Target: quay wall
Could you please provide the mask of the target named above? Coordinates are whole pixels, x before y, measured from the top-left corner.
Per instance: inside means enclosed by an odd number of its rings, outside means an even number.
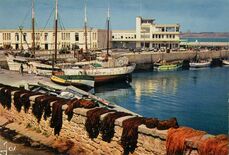
[[[189,60],[193,59],[196,55],[197,52],[193,51],[179,51],[177,52],[172,52],[168,53],[164,52],[143,52],[139,53],[137,52],[133,53],[129,53],[123,54],[124,56],[128,57],[130,62],[135,63],[138,65],[141,64],[152,64],[160,60],[171,61],[178,61]],[[211,59],[224,58],[229,58],[229,51],[226,51],[223,50],[219,51],[204,51],[198,52],[198,55],[200,59],[208,59],[213,58]]]
[[[123,149],[120,144],[121,136],[123,128],[122,127],[122,122],[127,119],[134,116],[128,116],[120,118],[115,121],[115,133],[112,141],[108,143],[102,140],[101,135],[94,139],[90,139],[85,129],[86,115],[88,109],[80,108],[74,109],[74,115],[71,121],[67,121],[67,115],[63,114],[63,124],[62,129],[59,136],[54,136],[54,132],[49,123],[50,119],[46,120],[41,119],[39,124],[32,113],[31,107],[26,114],[22,108],[20,113],[16,111],[16,109],[13,104],[10,110],[4,109],[0,104],[0,127],[4,127],[17,132],[24,136],[30,137],[36,143],[44,145],[48,147],[56,149],[60,152],[63,152],[69,154],[102,154],[106,155],[110,154],[115,155],[124,154]],[[137,147],[132,154],[137,155],[143,154],[146,155],[166,155],[166,141],[168,134],[168,130],[158,130],[155,128],[151,129],[146,127],[145,125],[138,126],[138,136]],[[198,155],[197,144],[197,139],[185,139],[185,148],[182,154]],[[35,96],[30,98],[32,106],[34,104]],[[105,114],[100,117],[101,120],[107,115]],[[62,109],[66,109],[65,104]],[[12,97],[13,99],[14,92],[12,92]]]

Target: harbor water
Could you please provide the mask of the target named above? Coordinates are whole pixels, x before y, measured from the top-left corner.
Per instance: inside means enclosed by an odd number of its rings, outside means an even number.
[[[197,42],[195,41],[202,42],[229,42],[229,38],[182,38],[182,39],[187,41],[188,42]]]
[[[216,68],[209,68],[194,70],[189,70],[166,72],[150,72],[134,73],[131,85],[122,83],[116,84],[113,83],[96,88],[95,94],[121,106],[122,106],[145,117],[155,117],[161,119],[168,119],[172,117],[176,117],[180,126],[188,126],[197,129],[206,131],[211,134],[228,134],[229,108],[229,67],[218,67]]]

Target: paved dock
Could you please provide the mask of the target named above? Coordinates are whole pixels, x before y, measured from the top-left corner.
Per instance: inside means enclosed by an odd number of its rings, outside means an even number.
[[[65,88],[52,82],[48,77],[38,76],[34,74],[30,74],[24,73],[23,75],[16,71],[11,71],[3,69],[0,69],[0,83],[7,84],[9,85],[18,87],[19,86],[23,86],[27,87],[29,82],[29,84],[37,84],[38,82],[40,83],[47,84],[59,89],[63,88]]]

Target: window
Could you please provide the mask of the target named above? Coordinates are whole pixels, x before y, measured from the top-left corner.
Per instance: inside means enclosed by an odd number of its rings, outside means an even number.
[[[44,38],[45,41],[49,40],[48,39],[48,33],[45,33]]]
[[[17,33],[16,32],[15,37],[16,41],[19,41],[19,34]]]
[[[36,33],[35,35],[35,39],[38,40],[40,40],[40,33]]]
[[[25,32],[23,35],[23,40],[26,41],[26,38],[27,34]]]
[[[79,41],[79,33],[75,33],[75,41]]]
[[[173,27],[166,27],[166,32],[175,32],[175,28]]]
[[[179,27],[176,27],[176,32],[179,32]]]
[[[162,32],[164,32],[165,28],[163,26],[162,28]]]

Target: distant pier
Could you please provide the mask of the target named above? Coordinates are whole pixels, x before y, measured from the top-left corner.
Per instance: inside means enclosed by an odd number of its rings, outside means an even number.
[[[157,62],[161,60],[164,60],[168,62],[177,61],[191,60],[191,59],[195,58],[196,54],[198,54],[199,58],[202,59],[212,59],[229,58],[229,51],[227,50],[222,50],[218,51],[179,51],[167,53],[165,52],[145,52],[125,53],[122,55],[128,57],[130,62],[132,63],[136,63],[137,65],[137,69],[147,69],[153,65],[153,63]]]
[[[181,42],[180,45],[181,46],[196,47],[229,47],[229,42]]]

